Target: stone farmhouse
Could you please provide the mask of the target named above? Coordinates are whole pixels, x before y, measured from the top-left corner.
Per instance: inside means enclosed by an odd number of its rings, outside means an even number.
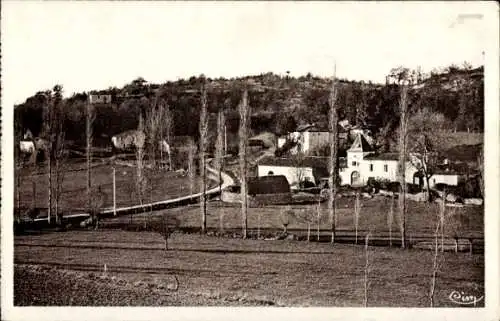
[[[290,154],[307,153],[315,149],[323,146],[329,143],[329,134],[328,129],[324,126],[312,125],[308,124],[308,125],[298,127],[296,131],[288,133],[289,134],[279,137],[278,136],[277,147],[279,148],[283,147],[287,141],[292,141],[296,143],[294,147],[290,149]],[[339,133],[339,138],[342,139],[348,138],[346,133]]]
[[[296,143],[294,147],[289,150],[291,154],[297,154],[300,152],[306,154],[317,148],[321,148],[329,143],[329,133],[327,124],[306,124],[308,125],[299,126],[296,130],[278,138],[277,143],[277,147],[280,148],[284,146],[287,141],[292,141]],[[364,134],[365,132],[363,129],[354,127],[349,124],[348,120],[339,121],[339,129],[338,136],[340,141],[349,139],[349,137],[354,139],[358,134]],[[365,137],[371,144],[372,139],[366,136]]]

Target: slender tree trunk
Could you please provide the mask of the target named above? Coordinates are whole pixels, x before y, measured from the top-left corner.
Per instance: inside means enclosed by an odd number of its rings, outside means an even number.
[[[399,167],[400,189],[400,193],[398,201],[399,206],[399,210],[401,222],[401,247],[404,248],[406,247],[406,176],[406,166],[407,144],[406,140],[407,132],[407,98],[408,88],[406,84],[401,84],[400,107],[400,113],[401,111],[400,120],[399,147]]]
[[[368,247],[370,235],[370,233],[368,233],[365,238],[365,257],[364,278],[364,307],[367,307],[368,303],[368,296],[369,276],[369,254]]]
[[[207,95],[205,85],[205,81],[202,86],[201,101],[201,108],[199,128],[200,138],[200,148],[199,152],[200,162],[201,186],[200,206],[201,220],[201,233],[206,234],[206,160],[205,156],[208,132],[207,105]]]
[[[439,254],[438,245],[438,232],[440,228],[440,223],[439,221],[436,227],[434,242],[434,253],[432,269],[432,273],[430,290],[429,295],[430,307],[434,307],[434,297],[436,284],[436,280],[438,269],[438,252]]]
[[[35,211],[37,205],[36,202],[36,182],[34,179],[32,182],[32,206]]]
[[[93,127],[93,123],[95,115],[94,114],[91,105],[87,103],[86,116],[86,152],[87,174],[87,207],[89,212],[93,211],[92,210],[92,200],[91,171],[92,153],[91,148],[92,150]],[[89,214],[94,215],[94,212]]]
[[[320,239],[320,233],[321,211],[320,202],[321,198],[320,197],[318,201],[317,212],[317,240],[319,243]]]
[[[329,100],[329,144],[330,148],[329,169],[329,195],[328,206],[331,224],[331,243],[335,244],[336,222],[336,210],[337,174],[337,160],[338,138],[338,119],[336,102],[337,98],[336,77],[336,70],[335,70],[331,86]]]
[[[16,176],[16,186],[17,208],[20,214],[21,203],[20,184],[20,171],[21,167],[19,159],[17,162],[18,162]]]
[[[391,195],[390,207],[388,215],[388,219],[389,237],[389,246],[392,247],[392,227],[394,219],[394,194]]]
[[[49,154],[48,159],[48,216],[47,220],[49,224],[51,223],[52,207],[53,200],[52,199],[53,195],[52,194],[52,159],[51,155],[52,151],[50,150],[48,154]],[[52,142],[48,143],[51,144],[51,143]]]
[[[113,167],[113,213],[115,217],[116,215],[116,169],[114,165]]]
[[[239,155],[241,187],[242,211],[242,222],[243,238],[247,238],[247,213],[248,209],[247,198],[247,146],[249,121],[248,120],[249,115],[248,96],[248,92],[246,88],[245,90],[239,108],[240,117],[239,144]]]
[[[214,161],[218,176],[219,195],[221,196],[222,190],[222,171],[224,160],[224,133],[225,123],[223,111],[221,108],[218,112],[217,123],[217,135],[215,149],[215,159]]]

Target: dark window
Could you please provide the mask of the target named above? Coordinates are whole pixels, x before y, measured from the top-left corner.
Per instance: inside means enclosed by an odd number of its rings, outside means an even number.
[[[386,163],[384,166],[384,171],[387,172],[388,172],[388,166]]]
[[[273,171],[269,171],[268,174],[269,176],[274,175]]]
[[[373,171],[373,164],[370,164],[370,171]]]
[[[352,166],[356,166],[356,161],[353,161],[352,164]]]

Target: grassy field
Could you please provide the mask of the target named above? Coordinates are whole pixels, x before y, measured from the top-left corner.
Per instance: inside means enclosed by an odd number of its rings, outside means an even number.
[[[188,177],[176,172],[159,171],[155,172],[147,169],[145,171],[148,178],[148,190],[145,196],[144,202],[165,200],[189,194],[190,190]],[[66,210],[75,210],[85,208],[87,172],[84,168],[84,164],[80,163],[71,165],[65,173],[62,186],[61,207]],[[30,207],[33,203],[33,181],[36,185],[36,207],[47,207],[48,189],[48,181],[47,174],[40,174],[30,175],[33,173],[26,169],[21,173],[20,190],[21,207]],[[116,166],[116,206],[121,207],[139,204],[135,189],[136,167]],[[113,173],[111,165],[99,163],[92,168],[92,186],[100,187],[104,195],[104,207],[112,207],[113,203],[112,195]],[[15,190],[15,204],[17,204],[17,194]],[[200,189],[196,182],[195,191]]]
[[[101,230],[97,231],[75,231],[15,237],[14,253],[15,272],[14,287],[14,305],[265,305],[288,306],[362,306],[364,295],[364,274],[365,258],[362,246],[302,242],[229,239],[186,234],[173,234],[169,251],[165,251],[162,237],[156,233]],[[427,307],[432,258],[432,252],[417,250],[401,250],[397,248],[369,247],[369,269],[368,306]],[[453,306],[448,297],[452,290],[484,291],[484,255],[444,252],[442,256],[435,296],[436,306]],[[178,291],[173,291],[175,276],[178,281]]]
[[[484,229],[484,208],[480,206],[466,206],[459,208],[447,208],[448,217],[445,227],[445,233],[451,237],[456,233],[463,237],[482,237]],[[388,233],[387,215],[390,207],[390,199],[382,197],[362,200],[358,229],[361,231],[386,234]],[[439,204],[431,204],[408,201],[407,228],[409,237],[423,234],[432,235],[435,229]],[[214,229],[232,229],[241,227],[241,207],[237,204],[229,204],[216,201],[208,202],[207,217],[207,227]],[[288,206],[268,206],[264,207],[248,208],[248,229],[273,229],[277,231],[282,229],[282,221],[280,217],[280,212],[286,210]],[[200,210],[198,205],[191,206],[154,212],[152,216],[158,216],[166,213],[179,219],[181,227],[200,227]],[[338,200],[337,217],[337,229],[351,231],[355,230],[354,219],[354,197],[345,197]],[[297,214],[304,212],[316,217],[317,205],[296,205],[290,207],[295,215],[289,218],[288,229],[307,229],[307,223],[297,218]],[[328,211],[326,201],[321,206],[321,218],[320,230],[330,230],[330,223],[328,217]],[[395,200],[394,209],[393,235],[399,238],[399,217],[397,213],[397,200]],[[129,217],[118,217],[106,221],[102,224],[116,225],[126,225],[129,221]],[[143,222],[143,216],[148,214],[138,214],[137,221]],[[313,234],[318,226],[315,222],[311,227]]]

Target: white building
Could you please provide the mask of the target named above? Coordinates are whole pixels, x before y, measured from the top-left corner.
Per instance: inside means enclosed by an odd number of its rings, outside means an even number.
[[[321,126],[313,125],[308,125],[297,128],[297,131],[291,132],[284,136],[278,137],[277,147],[280,148],[284,146],[287,141],[292,141],[297,143],[290,151],[292,155],[300,152],[303,153],[307,153],[317,148],[321,148],[329,143],[329,131],[325,128]],[[338,134],[340,139],[347,139],[347,133],[342,132]]]
[[[398,174],[398,153],[376,153],[362,134],[358,134],[353,144],[347,152],[347,167],[339,169],[339,174],[341,178],[341,185],[346,185],[361,186],[366,185],[369,179],[372,178],[379,180],[387,180],[391,182],[395,182],[399,181]],[[412,161],[407,161],[405,172],[405,182],[425,186],[426,182],[421,173],[413,164],[418,164],[418,158],[411,154]],[[431,188],[440,183],[451,185],[457,185],[460,179],[460,174],[456,172],[439,171],[430,177],[429,184]]]
[[[297,186],[299,182],[308,181],[318,186],[320,178],[324,177],[328,175],[326,164],[327,164],[327,157],[305,157],[299,160],[292,158],[279,158],[269,156],[271,157],[266,157],[260,160],[258,166],[258,177],[273,175],[284,175],[287,179],[288,183],[293,187]]]
[[[347,157],[339,159],[339,175],[342,185],[362,186],[367,184],[368,180],[371,178],[393,182],[399,181],[398,174],[398,153],[376,153],[362,134],[358,134],[353,144],[347,152]],[[292,186],[297,185],[300,180],[308,180],[318,185],[320,179],[328,176],[328,157],[306,157],[299,161],[293,158],[282,158],[268,157],[259,162],[258,167],[258,176],[275,175],[284,175]],[[432,189],[438,183],[457,186],[462,176],[456,171],[436,171],[429,181],[429,184]],[[426,183],[421,174],[413,164],[417,163],[418,159],[411,155],[413,162],[408,161],[406,165],[405,182],[425,186]],[[301,137],[309,137],[307,134]]]

